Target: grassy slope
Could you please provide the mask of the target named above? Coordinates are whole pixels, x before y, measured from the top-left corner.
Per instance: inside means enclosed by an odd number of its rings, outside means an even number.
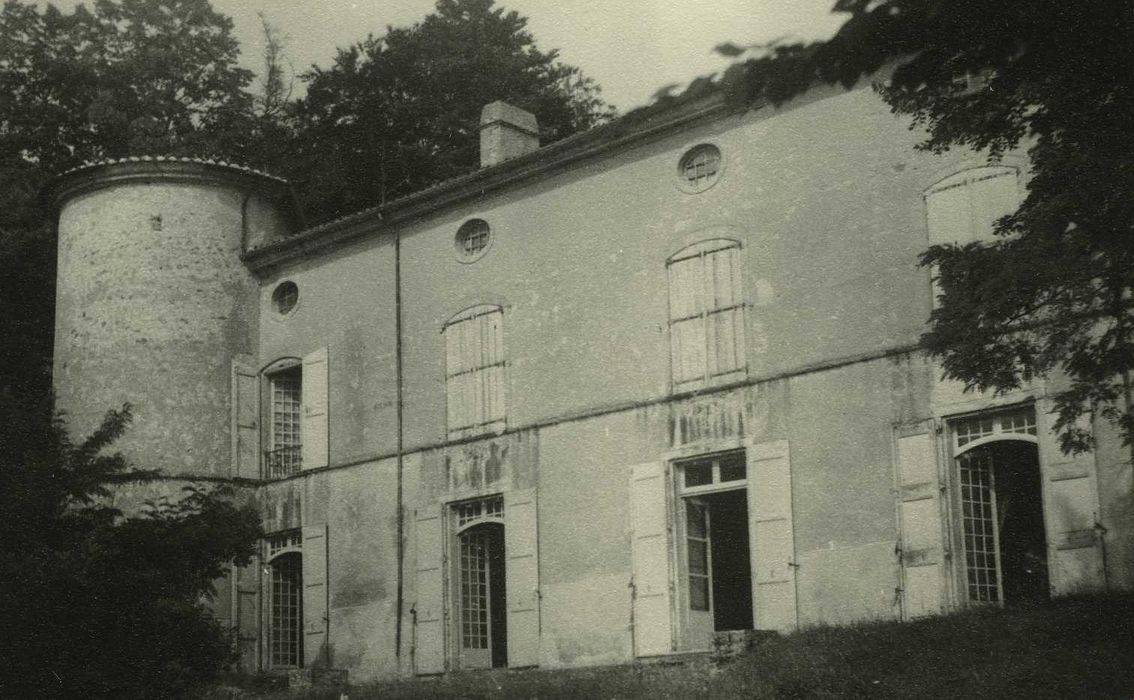
[[[697,698],[1134,698],[1134,596],[1125,595],[1060,601],[1031,608],[977,610],[908,624],[874,623],[851,627],[814,629],[771,641],[718,669],[703,661],[685,665],[655,664],[555,671],[524,671],[456,674],[433,680],[384,682],[354,686],[347,691],[350,700],[440,698],[605,698],[647,698],[654,700]],[[339,698],[338,691],[310,691],[301,693],[261,696],[279,698]]]

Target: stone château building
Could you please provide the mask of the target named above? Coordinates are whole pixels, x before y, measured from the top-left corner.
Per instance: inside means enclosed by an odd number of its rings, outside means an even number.
[[[1064,457],[1052,434],[1048,383],[999,397],[961,393],[917,347],[933,300],[931,274],[915,262],[930,242],[979,240],[1019,202],[1027,172],[1021,156],[991,163],[972,153],[929,154],[913,149],[920,138],[869,89],[817,89],[781,108],[736,109],[716,94],[652,108],[540,149],[535,118],[500,102],[484,108],[481,169],[379,207],[298,231],[286,181],[211,160],[137,159],[90,164],[62,175],[53,190],[60,210],[55,386],[75,431],[90,431],[106,409],[130,400],[137,418],[120,447],[137,466],[163,468],[168,480],[119,491],[122,508],[198,480],[234,483],[259,504],[268,534],[256,562],[223,581],[216,614],[237,629],[244,667],[265,670],[330,665],[361,679],[489,667],[555,667],[610,663],[711,648],[716,632],[919,617],[964,607],[1134,584],[1134,510],[1128,454],[1102,426],[1095,453]]]

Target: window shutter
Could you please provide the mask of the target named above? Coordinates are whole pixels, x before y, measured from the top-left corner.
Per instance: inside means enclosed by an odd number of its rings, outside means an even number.
[[[415,522],[416,536],[416,602],[414,606],[416,631],[414,660],[415,672],[421,674],[442,673],[445,669],[443,597],[443,525],[440,505],[434,504],[417,509]]]
[[[701,315],[706,306],[706,284],[704,272],[704,262],[699,254],[672,262],[669,266],[670,294],[670,326],[673,380],[675,388],[681,388],[683,384],[704,381],[706,369],[706,335],[705,320]]]
[[[302,448],[302,469],[309,469],[328,466],[329,462],[328,407],[328,354],[326,348],[321,348],[304,357],[302,363],[302,401],[303,405],[301,430]]]
[[[538,566],[538,539],[536,493],[534,489],[504,493],[506,572],[508,667],[535,666],[539,664],[540,635],[540,600]]]
[[[1058,437],[1051,429],[1055,418],[1050,412],[1053,407],[1051,401],[1043,401],[1037,407],[1037,430],[1044,485],[1045,526],[1048,544],[1049,574],[1053,595],[1065,595],[1102,589],[1105,581],[1100,538],[1094,528],[1099,514],[1095,452],[1070,456],[1063,453],[1059,446]],[[1079,427],[1090,429],[1089,419],[1085,419]]]
[[[496,422],[505,420],[504,364],[504,357],[502,311],[482,315],[483,331],[483,361],[486,368],[483,373],[485,378],[483,398],[484,406],[484,421],[489,422]]]
[[[755,628],[784,631],[797,627],[797,607],[794,562],[795,558],[790,461],[788,441],[781,440],[751,445],[746,451],[749,488],[747,492],[750,515],[750,538],[752,545],[753,571],[753,601]]]
[[[633,639],[636,656],[665,654],[673,651],[673,631],[671,601],[670,547],[667,508],[668,494],[665,465],[661,461],[634,465],[631,469],[630,498],[633,586]]]
[[[237,594],[235,615],[237,630],[237,651],[239,655],[239,662],[242,670],[252,672],[259,670],[259,646],[261,637],[260,620],[260,588],[261,561],[259,555],[254,555],[248,565],[237,569]]]
[[[317,666],[324,667],[329,665],[328,648],[329,615],[328,606],[328,549],[327,526],[323,524],[302,527],[303,605],[304,635],[303,640],[304,666],[309,668]]]
[[[930,244],[963,243],[994,240],[993,231],[996,220],[1017,210],[1020,198],[1016,168],[1002,166],[990,166],[967,170],[945,179],[928,190],[925,197],[926,201]]]
[[[904,620],[938,614],[942,611],[945,575],[944,546],[937,455],[932,422],[908,428],[903,432],[918,431],[912,434],[896,436],[896,487],[899,535],[898,557],[901,570],[902,616]]]
[[[232,360],[231,389],[232,412],[231,447],[232,474],[237,477],[252,478],[259,478],[260,450],[260,404],[259,375],[248,356],[238,355]]]

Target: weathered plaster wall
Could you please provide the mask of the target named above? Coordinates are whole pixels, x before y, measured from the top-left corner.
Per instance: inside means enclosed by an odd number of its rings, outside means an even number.
[[[412,447],[444,440],[444,323],[458,311],[477,303],[502,304],[508,362],[508,425],[523,426],[602,406],[660,398],[668,393],[669,361],[666,259],[686,244],[712,237],[736,238],[744,244],[745,289],[752,308],[748,316],[749,374],[769,376],[810,364],[915,342],[928,310],[928,275],[915,267],[916,255],[926,244],[922,190],[941,161],[912,149],[917,140],[868,88],[784,108],[782,116],[769,109],[725,119],[558,174],[521,190],[501,193],[445,212],[404,230],[407,444]],[[675,185],[676,160],[687,147],[707,140],[720,145],[726,164],[718,184],[702,194],[682,194]],[[484,218],[493,228],[492,245],[481,260],[467,265],[455,259],[453,239],[459,224],[471,217]]]
[[[262,367],[282,357],[301,357],[321,347],[328,348],[330,465],[370,460],[396,452],[396,352],[394,269],[393,246],[389,240],[369,240],[282,271],[262,283],[259,304],[261,335],[260,363]],[[299,290],[299,301],[293,312],[283,317],[272,306],[271,295],[278,283],[287,280],[295,282]]]
[[[235,187],[205,182],[155,181],[132,181],[91,191],[68,200],[60,212],[54,374],[58,408],[66,412],[70,431],[85,436],[96,427],[106,411],[128,402],[133,406],[134,423],[116,445],[138,467],[160,469],[170,474],[227,475],[230,467],[229,409],[230,361],[235,354],[255,352],[258,285],[239,260],[247,193]],[[262,214],[272,207],[252,194],[252,207]],[[259,227],[273,225],[271,216],[261,215]]]

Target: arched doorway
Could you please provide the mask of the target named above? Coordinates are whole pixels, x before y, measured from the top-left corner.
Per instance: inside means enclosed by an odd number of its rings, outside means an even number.
[[[268,643],[270,667],[277,668],[303,667],[302,619],[303,587],[302,578],[302,554],[297,551],[288,551],[277,555],[270,560],[270,622],[268,632]]]
[[[975,602],[1012,603],[1046,598],[1049,594],[1047,549],[1038,448],[1034,440],[1025,435],[993,435],[968,445],[956,458],[959,474],[960,498],[966,581],[969,600]]]
[[[458,603],[458,617],[459,665],[462,669],[507,667],[507,616],[504,525],[502,521],[502,500],[498,498],[462,504],[459,509],[463,522],[459,527],[456,540],[457,552],[456,598]]]

